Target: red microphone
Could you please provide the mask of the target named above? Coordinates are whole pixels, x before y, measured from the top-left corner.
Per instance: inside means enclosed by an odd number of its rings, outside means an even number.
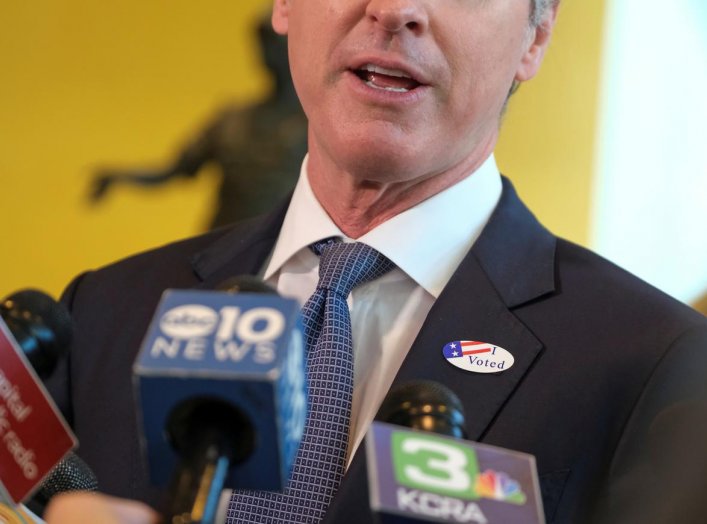
[[[0,499],[11,504],[16,504],[26,499],[40,484],[44,478],[77,442],[42,383],[38,375],[44,376],[49,374],[63,352],[67,349],[71,334],[71,323],[69,315],[65,308],[43,293],[35,290],[24,290],[7,297],[0,306],[0,415]]]

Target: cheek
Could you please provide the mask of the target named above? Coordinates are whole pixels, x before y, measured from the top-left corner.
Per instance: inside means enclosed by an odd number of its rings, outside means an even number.
[[[304,106],[308,98],[312,98],[312,91],[316,89],[316,83],[320,78],[322,71],[320,63],[322,59],[320,50],[318,53],[318,47],[321,45],[317,39],[299,31],[292,31],[288,37],[290,39],[288,53],[291,76],[298,96]]]
[[[518,68],[519,60],[519,48],[515,43],[503,45],[488,42],[484,43],[476,43],[475,47],[470,47],[467,56],[459,63],[454,81],[454,89],[461,92],[462,97],[466,96],[469,103],[481,112],[500,112],[510,90]]]
[[[499,89],[501,73],[501,67],[494,57],[486,53],[480,53],[470,50],[469,54],[454,67],[450,92],[451,103],[456,106],[460,106],[455,109],[468,113],[481,113],[490,108]]]
[[[522,19],[522,14],[498,7],[498,12],[485,13],[466,18],[465,22],[456,24],[437,33],[440,46],[455,73],[455,82],[461,83],[476,91],[479,86],[498,86],[508,84],[509,89],[527,45],[528,29],[526,20]],[[521,2],[526,0],[512,0]]]

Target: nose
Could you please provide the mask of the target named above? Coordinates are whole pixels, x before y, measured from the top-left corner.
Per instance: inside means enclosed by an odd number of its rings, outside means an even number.
[[[418,34],[425,32],[428,28],[429,22],[427,11],[420,0],[370,0],[367,5],[366,12],[367,17],[386,31],[392,33],[398,33],[406,29]]]

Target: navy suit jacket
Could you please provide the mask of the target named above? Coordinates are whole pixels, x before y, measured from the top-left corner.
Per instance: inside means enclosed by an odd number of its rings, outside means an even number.
[[[704,317],[587,250],[555,237],[541,226],[519,199],[506,179],[501,199],[484,231],[436,301],[396,377],[395,384],[424,377],[445,384],[459,396],[465,407],[469,438],[536,456],[547,522],[699,522],[707,497],[693,494],[707,494],[707,452],[701,451],[707,441],[707,322]],[[72,311],[76,333],[70,354],[50,382],[50,389],[81,440],[79,452],[96,473],[102,491],[159,505],[159,494],[148,485],[145,463],[139,448],[130,368],[161,294],[165,288],[212,288],[229,276],[258,273],[276,241],[287,206],[283,206],[270,215],[144,253],[76,278],[63,296]],[[453,367],[442,358],[442,346],[451,340],[481,340],[501,346],[513,354],[516,364],[500,374],[475,374]],[[360,524],[371,521],[363,446],[356,454],[324,522]]]

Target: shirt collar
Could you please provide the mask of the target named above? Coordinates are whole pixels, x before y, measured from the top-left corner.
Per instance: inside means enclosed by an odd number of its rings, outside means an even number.
[[[501,177],[492,154],[477,170],[456,184],[386,221],[356,240],[374,248],[386,256],[419,285],[432,295],[437,298],[448,281],[481,232],[492,213],[500,197],[502,190]],[[332,236],[338,236],[350,241],[333,222],[316,198],[308,182],[307,169],[307,158],[305,158],[295,190],[272,255],[263,276],[268,279],[281,268],[291,257],[314,242]]]

